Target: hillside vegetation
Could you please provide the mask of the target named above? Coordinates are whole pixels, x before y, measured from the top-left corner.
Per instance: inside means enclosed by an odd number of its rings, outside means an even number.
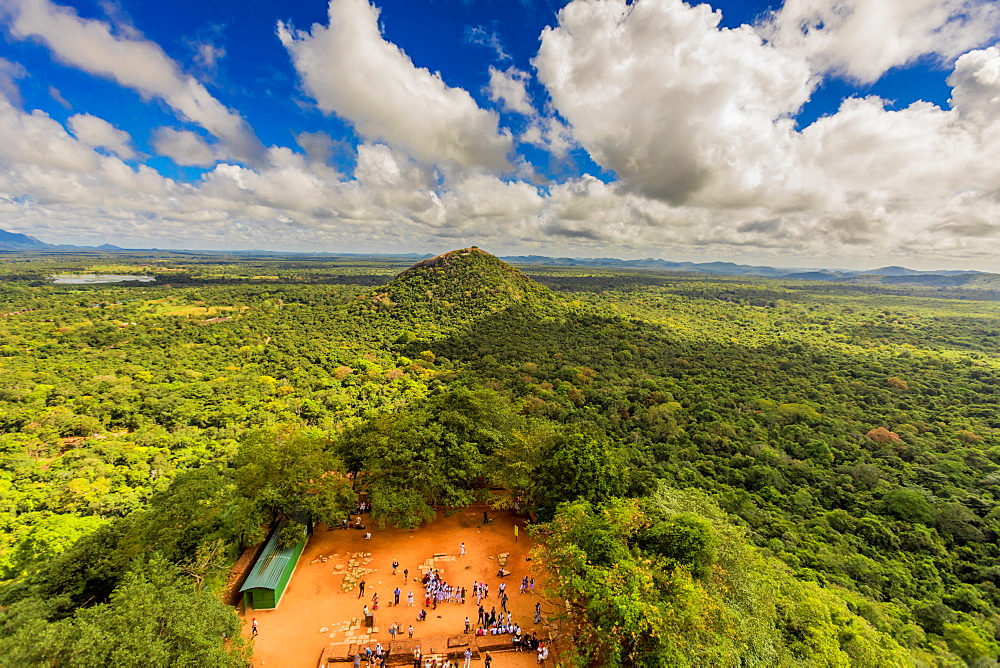
[[[884,294],[885,287],[558,267],[516,269],[473,247],[404,267],[368,263],[219,257],[10,258],[0,269],[7,288],[0,297],[0,437],[0,651],[20,665],[114,665],[140,655],[159,663],[245,666],[247,653],[235,614],[218,599],[229,564],[277,520],[336,521],[367,491],[377,521],[413,527],[439,506],[462,506],[495,486],[541,518],[542,559],[559,573],[552,593],[569,602],[565,623],[578,628],[579,665],[756,666],[988,666],[999,653],[1000,419],[1000,306],[967,293],[908,286],[906,294]],[[104,271],[150,273],[157,284],[52,286],[43,276],[72,270]]]

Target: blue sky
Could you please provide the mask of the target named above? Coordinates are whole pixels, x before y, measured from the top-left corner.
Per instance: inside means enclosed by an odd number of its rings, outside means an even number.
[[[0,0],[0,133],[12,140],[0,143],[0,227],[55,243],[114,244],[130,247],[432,252],[473,244],[501,253],[725,260],[792,266],[862,267],[896,263],[922,268],[963,267],[1000,271],[995,242],[1000,240],[1000,11],[995,3],[970,0],[791,0],[785,3],[718,2],[696,7],[677,0],[520,0],[187,2]]]

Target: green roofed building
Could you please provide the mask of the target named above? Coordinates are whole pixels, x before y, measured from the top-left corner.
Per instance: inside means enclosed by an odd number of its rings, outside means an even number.
[[[272,534],[240,590],[247,608],[262,609],[271,609],[276,608],[289,581],[306,543],[306,536],[293,545],[282,549],[277,542],[280,532],[280,526]]]

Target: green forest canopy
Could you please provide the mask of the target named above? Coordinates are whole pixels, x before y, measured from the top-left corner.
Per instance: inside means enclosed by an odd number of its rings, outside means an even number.
[[[1000,305],[955,288],[851,286],[592,269],[522,268],[527,277],[484,252],[463,251],[399,275],[405,266],[358,260],[171,255],[5,256],[0,270],[0,400],[0,651],[24,664],[103,665],[145,650],[163,662],[246,663],[236,615],[218,600],[225,572],[242,548],[261,540],[275,518],[323,522],[341,517],[365,490],[377,521],[410,527],[430,517],[435,506],[462,506],[491,486],[505,489],[545,521],[545,558],[573,587],[556,593],[573,602],[568,619],[601,642],[581,642],[580,662],[604,665],[992,665],[1000,650],[997,536],[1000,531],[1000,453],[996,395],[1000,382]],[[156,284],[52,285],[46,276],[75,271],[154,274]],[[165,637],[129,620],[135,609],[156,620],[155,592],[168,588],[188,614],[169,619]],[[105,639],[101,656],[72,653],[81,634]]]

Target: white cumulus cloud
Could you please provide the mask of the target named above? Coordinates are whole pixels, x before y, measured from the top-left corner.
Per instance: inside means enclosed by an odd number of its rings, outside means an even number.
[[[181,130],[173,128],[161,127],[154,131],[152,141],[154,148],[158,154],[171,158],[176,164],[184,166],[212,166],[219,159],[214,148],[197,134],[189,130]]]
[[[124,159],[131,159],[136,155],[132,146],[132,138],[129,133],[114,126],[105,120],[89,114],[76,114],[66,119],[73,134],[81,141],[89,146],[103,148],[115,154]]]
[[[365,138],[384,141],[428,164],[447,162],[470,168],[505,170],[512,168],[507,156],[514,148],[509,132],[500,129],[497,113],[481,109],[465,89],[448,86],[439,75],[416,66],[403,51],[383,38],[378,25],[379,11],[366,0],[331,0],[329,6],[329,25],[314,24],[309,31],[296,31],[282,22],[277,25],[278,37],[290,54],[306,90],[324,111],[334,113],[348,120]]]
[[[505,70],[500,70],[491,66],[488,71],[490,76],[488,88],[491,101],[502,103],[504,109],[526,116],[530,116],[536,113],[526,88],[527,73],[512,67]]]
[[[807,101],[815,84],[805,63],[764,43],[758,34],[746,26],[732,30],[719,28],[720,14],[706,5],[692,7],[677,0],[627,3],[623,0],[596,2],[576,0],[559,11],[559,26],[543,30],[541,48],[533,62],[558,111],[572,125],[574,137],[601,166],[613,171],[646,194],[680,204],[699,197],[706,203],[740,203],[771,196],[777,190],[794,191],[794,169],[788,147],[793,127],[790,117]]]
[[[8,0],[0,10],[5,12],[11,36],[22,39],[33,39],[43,42],[59,60],[90,73],[107,78],[139,92],[143,95],[160,99],[176,111],[184,119],[197,124],[224,142],[230,155],[239,160],[254,161],[263,154],[263,148],[253,131],[240,114],[229,109],[209,93],[205,87],[194,78],[183,73],[175,61],[169,58],[160,46],[130,31],[116,35],[108,23],[79,17],[74,10],[43,0]]]
[[[932,55],[947,61],[973,48],[983,45],[993,39],[1000,24],[1000,6],[989,0],[786,0],[783,6],[769,15],[760,26],[763,34],[777,46],[799,53],[810,62],[817,72],[832,71],[864,83],[874,82],[890,69],[908,64],[924,55]]]
[[[993,46],[986,49],[969,52],[957,60],[954,70],[948,80],[953,89],[950,102],[963,118],[968,120],[975,126],[995,126],[1000,118],[1000,47]]]

